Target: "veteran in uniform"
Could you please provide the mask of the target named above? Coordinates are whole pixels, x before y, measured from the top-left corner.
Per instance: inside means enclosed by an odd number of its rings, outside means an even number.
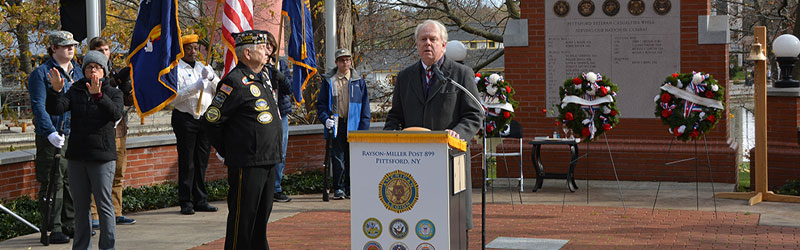
[[[208,139],[221,157],[228,168],[228,182],[230,186],[228,197],[229,213],[227,219],[225,249],[269,249],[266,236],[267,224],[272,208],[276,174],[274,166],[281,161],[281,124],[277,105],[272,95],[269,76],[263,73],[262,69],[268,60],[266,53],[267,47],[267,36],[261,31],[254,30],[231,34],[235,40],[235,52],[239,61],[236,67],[219,82],[216,93],[211,105],[204,115],[208,123]]]

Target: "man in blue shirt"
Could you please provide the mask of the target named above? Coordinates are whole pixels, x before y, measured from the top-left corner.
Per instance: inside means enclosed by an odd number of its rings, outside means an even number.
[[[66,150],[65,137],[69,135],[70,113],[67,112],[61,115],[50,115],[45,111],[46,91],[52,88],[48,74],[60,74],[64,82],[63,94],[67,91],[73,82],[83,78],[80,66],[73,59],[78,42],[73,39],[73,35],[66,31],[55,31],[49,35],[49,41],[48,54],[52,57],[37,68],[29,75],[27,87],[31,98],[31,106],[34,117],[36,155],[34,164],[37,179],[40,183],[39,195],[40,199],[39,204],[40,214],[44,214],[47,204],[43,199],[46,195],[47,185],[51,181],[55,181],[55,206],[51,213],[52,226],[49,242],[53,244],[63,244],[69,242],[69,235],[74,234],[74,210],[72,199],[69,190],[69,183],[66,174],[66,161],[61,161],[54,180],[49,180],[49,173],[55,162],[54,157],[56,150]]]

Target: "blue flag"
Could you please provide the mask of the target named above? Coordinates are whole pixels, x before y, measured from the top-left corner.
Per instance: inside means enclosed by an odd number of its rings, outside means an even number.
[[[293,65],[292,90],[294,95],[295,101],[299,103],[303,102],[302,92],[305,88],[310,78],[317,73],[316,53],[314,47],[313,31],[311,17],[308,0],[283,0],[282,11],[282,15],[289,17],[290,33],[289,42],[287,48],[287,54],[290,61]]]
[[[144,117],[160,110],[175,98],[177,87],[177,71],[172,69],[177,66],[179,59],[183,57],[183,48],[181,44],[181,33],[177,17],[177,0],[149,0],[141,2],[130,45],[131,50],[127,59],[129,65],[131,69],[131,82],[133,87],[134,103],[140,116]]]

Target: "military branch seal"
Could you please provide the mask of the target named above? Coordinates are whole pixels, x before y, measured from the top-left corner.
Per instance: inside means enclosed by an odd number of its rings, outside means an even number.
[[[429,240],[435,236],[435,226],[433,222],[427,219],[422,219],[416,224],[415,231],[416,235],[422,240],[426,240],[425,241]]]
[[[570,6],[569,7],[569,3],[564,0],[560,0],[556,2],[553,7],[554,12],[557,16],[562,17],[566,16],[568,14]]]
[[[630,0],[628,3],[628,7],[629,13],[635,16],[637,16],[641,14],[645,11],[645,4],[643,0]]]
[[[582,0],[578,5],[578,11],[582,16],[587,17],[592,15],[595,9],[595,6],[592,0]]]
[[[657,0],[653,3],[653,7],[656,13],[660,15],[666,15],[671,9],[671,4],[670,0]]]
[[[403,219],[398,218],[391,221],[389,230],[392,237],[396,239],[400,240],[406,237],[408,233],[409,230],[408,225]]]
[[[366,236],[371,239],[375,239],[379,237],[382,233],[382,225],[378,219],[374,218],[368,218],[368,219],[364,221],[362,228],[363,231],[365,235]]]
[[[620,5],[618,1],[619,0],[607,0],[603,3],[602,8],[603,12],[608,16],[614,16],[619,13]]]

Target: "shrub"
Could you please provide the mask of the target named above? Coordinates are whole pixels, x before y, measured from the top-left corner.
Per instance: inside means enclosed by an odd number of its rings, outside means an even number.
[[[322,171],[298,171],[284,176],[281,185],[284,193],[291,194],[296,194],[319,193],[323,192],[323,178]],[[332,182],[332,179],[329,179],[329,182]]]
[[[795,180],[789,181],[777,190],[776,189],[776,193],[785,195],[789,195],[800,196],[800,179]]]
[[[41,217],[38,208],[38,202],[27,196],[25,196],[11,200],[0,200],[0,204],[4,206],[29,222],[35,225],[41,225]],[[27,234],[33,233],[36,231],[17,220],[7,213],[0,211],[0,241]]]

